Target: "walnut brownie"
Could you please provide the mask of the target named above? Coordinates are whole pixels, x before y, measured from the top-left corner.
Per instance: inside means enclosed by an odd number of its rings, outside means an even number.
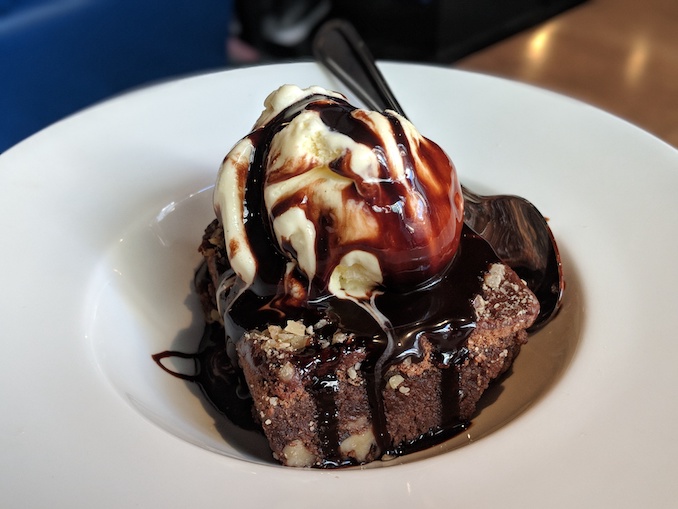
[[[537,300],[516,274],[504,264],[495,261],[482,275],[478,293],[471,299],[476,321],[472,332],[457,346],[453,361],[445,362],[434,342],[423,333],[418,340],[417,352],[386,362],[375,375],[375,352],[368,343],[344,331],[328,319],[309,324],[296,321],[250,330],[237,342],[237,364],[242,369],[252,398],[254,414],[269,442],[275,458],[287,466],[337,466],[366,463],[388,454],[401,454],[427,443],[426,439],[462,430],[475,412],[478,401],[493,380],[507,370],[527,339],[526,330],[536,318],[539,308]],[[226,263],[220,225],[215,221],[206,230],[201,250],[210,269],[199,286],[207,320],[217,317],[215,291]]]

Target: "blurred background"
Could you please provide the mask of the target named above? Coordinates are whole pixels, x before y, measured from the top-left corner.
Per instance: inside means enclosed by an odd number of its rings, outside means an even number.
[[[336,16],[347,19],[355,25],[377,58],[432,63],[501,76],[536,85],[586,101],[626,119],[678,147],[678,0],[325,0],[94,0],[0,0],[0,152],[45,126],[91,104],[139,86],[177,76],[269,62],[310,59],[310,40],[323,21]]]

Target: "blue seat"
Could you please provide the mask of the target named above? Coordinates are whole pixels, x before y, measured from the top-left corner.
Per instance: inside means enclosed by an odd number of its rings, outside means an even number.
[[[0,152],[55,121],[93,103],[134,87],[165,78],[227,66],[226,43],[232,11],[232,0],[0,0]]]

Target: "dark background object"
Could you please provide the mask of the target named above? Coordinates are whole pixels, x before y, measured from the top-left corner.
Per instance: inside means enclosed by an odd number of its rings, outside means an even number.
[[[584,1],[578,0],[315,0],[237,0],[238,14],[242,24],[242,38],[271,59],[311,56],[310,41],[316,29],[324,20],[335,17],[350,21],[365,40],[376,58],[396,60],[449,63],[508,36],[538,23]],[[281,33],[298,37],[281,37]]]
[[[385,59],[414,60],[449,63],[490,44],[566,10],[584,0],[373,0],[366,2],[355,0],[334,0],[333,15],[346,18],[353,23],[377,57]]]

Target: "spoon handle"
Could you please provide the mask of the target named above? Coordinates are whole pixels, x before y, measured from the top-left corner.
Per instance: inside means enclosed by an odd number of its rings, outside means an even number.
[[[321,62],[337,77],[369,108],[377,111],[392,110],[407,118],[407,116],[395,97],[387,82],[377,67],[374,59],[366,44],[353,26],[344,20],[333,19],[321,26],[312,43],[314,56],[317,61]],[[462,186],[464,197],[475,203],[480,201],[478,196]]]
[[[379,111],[387,109],[393,110],[406,117],[405,113],[392,92],[382,74],[374,64],[374,60],[367,46],[352,25],[345,21],[336,19],[329,21],[320,28],[313,41],[313,52],[316,59],[321,62],[351,90],[355,93],[358,98],[370,108]]]

